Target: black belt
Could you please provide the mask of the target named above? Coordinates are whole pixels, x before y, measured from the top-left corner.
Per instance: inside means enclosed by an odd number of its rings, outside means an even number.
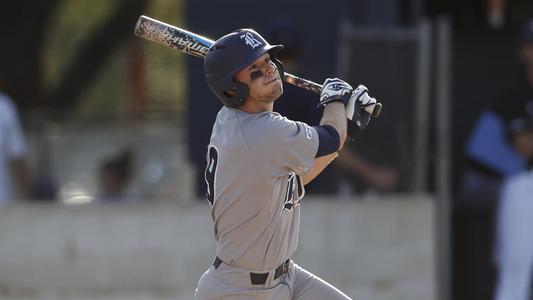
[[[258,273],[250,272],[250,277],[252,286],[253,285],[264,285],[268,277],[269,273]],[[288,272],[290,264],[290,258],[283,263],[275,269],[274,280],[278,279],[280,277]],[[222,262],[222,260],[218,257],[216,257],[214,262],[213,264],[216,270],[218,268]]]

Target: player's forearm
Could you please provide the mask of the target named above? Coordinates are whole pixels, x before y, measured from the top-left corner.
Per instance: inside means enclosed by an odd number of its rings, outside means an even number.
[[[331,125],[336,129],[339,134],[340,141],[339,146],[339,151],[343,147],[347,134],[347,124],[345,108],[343,102],[333,102],[326,105],[324,109],[322,117],[319,125]]]
[[[312,167],[311,170],[302,176],[302,181],[304,185],[305,185],[310,182],[317,176],[336,158],[338,154],[337,152],[331,154],[320,157],[315,159]]]

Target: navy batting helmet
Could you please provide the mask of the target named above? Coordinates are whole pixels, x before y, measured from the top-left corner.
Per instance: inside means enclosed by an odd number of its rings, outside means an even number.
[[[220,99],[223,104],[229,107],[238,107],[244,104],[249,92],[248,86],[235,80],[234,75],[252,63],[268,51],[272,60],[275,64],[282,79],[283,77],[283,68],[281,63],[276,57],[276,53],[280,51],[283,47],[282,45],[270,45],[263,37],[253,30],[249,29],[239,29],[220,38],[210,47],[204,62],[204,66],[205,76],[208,84],[213,93]]]

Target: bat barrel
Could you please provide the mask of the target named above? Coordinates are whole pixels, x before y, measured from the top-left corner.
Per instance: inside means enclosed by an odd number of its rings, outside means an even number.
[[[151,41],[186,53],[197,57],[204,58],[206,55],[209,48],[213,43],[213,41],[204,37],[198,35],[166,23],[144,16],[140,16],[135,26],[134,32],[138,36]]]

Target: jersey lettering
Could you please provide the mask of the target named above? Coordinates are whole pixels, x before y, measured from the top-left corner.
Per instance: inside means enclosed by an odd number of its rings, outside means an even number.
[[[211,144],[208,149],[207,158],[207,164],[204,175],[205,175],[205,180],[207,185],[206,198],[212,206],[214,202],[215,190],[215,186],[216,172],[218,161],[218,151],[216,147]]]

